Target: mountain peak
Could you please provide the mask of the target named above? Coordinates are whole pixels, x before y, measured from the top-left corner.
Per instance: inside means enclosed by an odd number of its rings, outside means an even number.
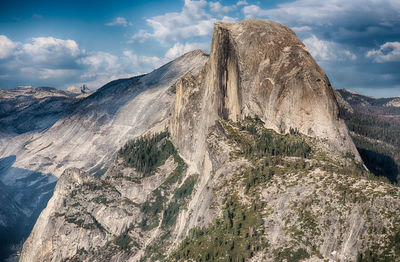
[[[264,122],[266,127],[281,133],[288,133],[290,129],[297,129],[302,133],[323,140],[338,153],[351,153],[359,160],[358,153],[350,137],[346,126],[338,115],[338,107],[333,89],[326,75],[306,50],[304,45],[290,28],[281,24],[266,20],[250,19],[236,23],[229,23],[219,22],[215,23],[214,32],[209,60],[201,72],[195,76],[182,79],[177,90],[175,113],[176,119],[172,119],[172,134],[177,137],[176,142],[181,144],[189,152],[193,152],[195,145],[184,138],[188,134],[195,130],[206,130],[213,125],[216,120],[222,118],[227,118],[235,121],[243,119],[247,116],[257,116]],[[199,101],[188,100],[188,96],[193,96],[193,92],[198,93]],[[202,120],[194,121],[186,117],[200,114]],[[200,136],[208,132],[198,131]],[[186,123],[193,123],[189,127]]]

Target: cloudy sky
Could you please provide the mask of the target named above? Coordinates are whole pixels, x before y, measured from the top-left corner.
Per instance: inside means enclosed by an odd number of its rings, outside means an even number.
[[[274,0],[254,1],[179,0],[175,1],[121,1],[117,0],[109,1],[70,0],[66,1],[36,1],[2,0],[0,4],[0,88],[13,88],[20,85],[43,86],[51,86],[65,89],[71,86],[87,85],[91,88],[96,89],[111,80],[148,72],[190,50],[199,48],[208,52],[212,35],[214,21],[234,22],[249,18],[262,18],[274,20],[290,26],[306,45],[310,52],[326,72],[331,81],[336,88],[348,88],[364,94],[380,97],[400,95],[400,0],[308,0],[278,1]]]

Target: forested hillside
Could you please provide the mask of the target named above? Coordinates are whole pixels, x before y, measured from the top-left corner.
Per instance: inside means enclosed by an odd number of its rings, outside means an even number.
[[[344,119],[351,133],[351,135],[364,162],[371,172],[378,176],[385,177],[391,182],[395,183],[399,181],[400,177],[400,108],[392,105],[391,101],[397,98],[373,98],[350,92],[344,89],[337,90],[345,101],[350,105],[353,111],[346,109],[344,105],[341,105],[340,110],[341,117]]]

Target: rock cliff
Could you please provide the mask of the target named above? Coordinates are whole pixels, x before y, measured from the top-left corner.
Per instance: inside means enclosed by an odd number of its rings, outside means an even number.
[[[65,171],[58,183],[55,194],[41,215],[23,249],[21,261],[155,261],[160,260],[183,261],[202,261],[226,259],[233,261],[353,261],[357,259],[399,259],[400,219],[394,214],[399,208],[400,191],[398,187],[379,180],[365,170],[345,124],[339,117],[338,106],[333,89],[324,73],[289,28],[274,22],[261,20],[249,20],[238,23],[216,23],[210,55],[205,63],[178,79],[169,90],[176,95],[164,123],[169,129],[157,134],[154,129],[143,136],[124,145],[118,152],[114,162],[100,178],[93,177],[75,169]]]
[[[307,51],[304,45],[288,27],[271,21],[253,19],[237,23],[216,23],[215,25],[209,60],[199,75],[183,77],[177,87],[177,93],[171,128],[171,132],[178,146],[188,158],[199,159],[196,153],[201,146],[208,128],[219,118],[225,118],[235,121],[250,116],[257,116],[265,122],[265,127],[273,129],[280,133],[288,133],[291,127],[309,136],[318,138],[325,142],[337,152],[353,154],[356,158],[360,159],[356,149],[350,137],[346,126],[339,116],[338,107],[334,92],[325,74]],[[193,140],[200,144],[188,143]]]

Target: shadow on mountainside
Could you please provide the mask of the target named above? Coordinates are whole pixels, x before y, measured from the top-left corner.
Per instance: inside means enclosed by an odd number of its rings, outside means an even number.
[[[374,175],[379,176],[383,176],[387,178],[391,183],[398,183],[398,176],[399,172],[398,167],[396,163],[393,158],[387,155],[367,149],[357,148],[359,152],[362,159],[367,167]]]
[[[22,246],[23,242],[29,235],[37,219],[41,212],[46,206],[53,193],[56,182],[55,176],[49,174],[45,174],[25,169],[12,167],[16,160],[16,155],[0,158],[0,251],[0,261],[3,261],[12,254],[17,252]],[[9,180],[13,180],[11,184]]]

